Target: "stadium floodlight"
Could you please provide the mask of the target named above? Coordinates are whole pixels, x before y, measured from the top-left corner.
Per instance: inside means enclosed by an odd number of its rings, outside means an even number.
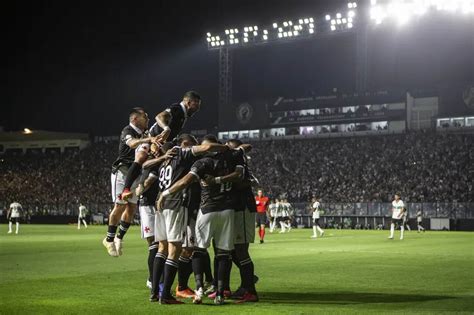
[[[288,22],[286,21],[284,21],[283,24],[284,27],[287,27],[288,26]]]
[[[337,13],[336,16],[337,19],[340,19],[342,17],[341,13]]]
[[[251,33],[253,30],[254,30],[252,26],[251,26],[248,28]]]
[[[352,28],[353,26],[353,24],[349,22],[347,25],[348,28]]]
[[[220,41],[220,37],[218,36],[216,36],[216,40],[219,41]]]
[[[226,36],[227,35],[229,34],[229,30],[227,28],[225,31]]]
[[[211,42],[211,46],[214,47],[215,46],[215,42]]]
[[[357,3],[355,2],[353,2],[353,8],[357,8]]]
[[[337,19],[336,22],[338,25],[342,23],[341,19]]]
[[[347,19],[345,18],[343,18],[342,21],[343,24],[346,24],[347,23]]]
[[[309,23],[309,19],[307,18],[304,19],[304,24],[308,24]]]
[[[248,27],[244,27],[244,32],[246,32],[246,34],[249,30],[249,28]]]
[[[230,39],[230,44],[234,44],[234,39]]]
[[[211,33],[209,31],[207,34],[207,37],[211,37]]]
[[[294,31],[293,34],[294,36],[298,36],[299,34],[299,32],[298,31]]]
[[[314,28],[314,24],[312,23],[310,23],[309,26],[309,28]]]
[[[309,33],[312,34],[314,33],[314,29],[309,29]]]
[[[268,36],[265,34],[264,33],[263,38],[264,40],[268,40]]]
[[[347,19],[348,23],[352,23],[353,21],[354,20],[350,17]]]
[[[248,42],[248,38],[246,36],[244,39],[245,44],[246,43]]]
[[[238,44],[239,43],[239,39],[237,38],[234,40],[235,44]]]
[[[221,45],[225,45],[225,41],[221,41],[220,43]]]
[[[293,36],[293,32],[289,31],[291,32],[288,32],[288,37],[292,37]]]
[[[208,37],[207,40],[207,42],[211,42],[211,38]]]
[[[268,30],[264,29],[266,30],[263,30],[263,32],[266,36],[268,34]]]
[[[217,46],[220,46],[220,43],[219,42],[215,42],[216,47]]]
[[[234,34],[234,30],[232,29],[231,28],[229,32],[231,33],[229,34]]]
[[[288,33],[286,32],[284,32],[283,35],[283,37],[288,37]]]
[[[290,19],[290,21],[288,21],[288,25],[291,26],[293,25],[293,23]]]
[[[312,23],[314,23],[314,19],[311,17],[310,16],[309,21]]]
[[[299,24],[303,24],[304,23],[303,19],[299,19]]]
[[[326,15],[325,17],[326,21],[329,21],[331,19],[330,15]]]
[[[236,29],[234,29],[234,33],[237,34],[239,33],[239,31],[236,27]]]
[[[254,30],[258,31],[258,26],[254,26]]]
[[[248,37],[248,33],[244,33],[244,37],[247,38]]]
[[[332,20],[331,21],[331,25],[335,25],[336,24],[336,20],[334,19]]]
[[[355,12],[351,10],[351,11],[348,12],[347,16],[353,18],[355,16]]]
[[[349,9],[352,9],[353,8],[353,4],[350,2],[347,4]]]
[[[278,26],[278,24],[277,23],[273,23],[273,28],[277,28]]]
[[[282,33],[278,33],[278,38],[282,38],[283,34],[282,36]]]
[[[335,31],[336,29],[335,25],[331,25],[331,31]]]
[[[257,30],[256,32],[255,30],[253,33],[254,36],[257,36],[258,34]]]

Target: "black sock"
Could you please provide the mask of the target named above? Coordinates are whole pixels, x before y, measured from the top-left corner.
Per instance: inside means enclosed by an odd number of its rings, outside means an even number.
[[[205,263],[206,259],[205,258],[206,252],[202,250],[195,250],[193,254],[192,265],[193,271],[195,275],[196,289],[203,288],[203,272],[205,269]]]
[[[241,283],[241,287],[247,289],[250,293],[255,294],[254,273],[254,266],[253,262],[250,257],[240,262],[241,267],[240,269]]]
[[[129,226],[130,228],[131,223],[126,222],[122,220],[120,222],[118,236],[117,234],[117,238],[122,239],[128,230]]]
[[[216,256],[214,256],[213,265],[214,267],[213,274],[214,275],[213,284],[216,288],[218,284],[218,282],[217,284],[218,274],[219,264]]]
[[[130,189],[133,183],[139,176],[141,172],[142,166],[139,164],[135,162],[134,161],[128,170],[126,178],[124,184],[124,189]]]
[[[115,225],[109,225],[106,239],[107,242],[113,242],[117,230],[117,226]]]
[[[178,268],[178,262],[170,259],[167,259],[165,263],[164,270],[164,286],[162,294],[162,296],[165,300],[172,297],[171,292],[171,287],[175,279]]]
[[[202,259],[203,259],[204,263],[204,270],[206,282],[213,283],[214,281],[213,275],[212,274],[210,258],[209,253],[206,251]]]
[[[232,260],[235,265],[240,269],[240,261],[239,261],[237,256],[236,254],[236,250],[233,250],[232,253]]]
[[[155,257],[153,264],[152,288],[152,294],[158,296],[159,292],[159,286],[160,280],[163,274],[164,267],[167,255],[163,253],[158,252]]]
[[[192,272],[192,262],[190,258],[186,257],[180,256],[178,262],[179,266],[178,267],[178,290],[182,291],[188,288],[188,281],[190,276]]]
[[[153,263],[158,250],[158,243],[152,243],[149,247],[148,263],[149,275],[149,281],[152,281],[153,273]]]
[[[216,257],[216,258],[218,262],[217,295],[222,296],[223,296],[224,290],[228,289],[228,287],[230,279],[230,272],[231,260],[230,255],[226,254],[221,254]]]

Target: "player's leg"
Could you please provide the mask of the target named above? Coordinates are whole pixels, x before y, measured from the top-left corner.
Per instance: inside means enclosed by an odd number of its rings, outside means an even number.
[[[214,230],[213,219],[216,213],[211,213],[203,214],[201,210],[199,210],[196,222],[195,234],[196,236],[196,244],[193,255],[192,263],[195,276],[195,296],[193,300],[193,304],[201,304],[204,293],[204,272],[207,268],[206,263],[210,264],[210,260],[205,257],[210,255],[207,252],[207,248],[209,248],[214,234]]]
[[[149,275],[146,282],[146,286],[151,289],[152,285],[153,265],[154,259],[158,250],[158,242],[155,242],[155,214],[156,210],[154,206],[145,205],[141,205],[137,208],[139,208],[140,221],[141,233],[141,237],[147,241],[148,247],[148,255],[147,262],[149,273]]]
[[[168,254],[168,245],[166,235],[166,229],[165,220],[162,212],[158,211],[155,214],[155,242],[159,242],[158,249],[153,261],[152,284],[151,294],[150,299],[151,302],[155,302],[159,300],[160,282],[163,273],[164,267]]]
[[[82,219],[82,222],[87,230],[88,227],[84,216]]]
[[[124,184],[123,189],[121,193],[121,198],[126,201],[134,195],[132,187],[133,184],[140,175],[142,170],[142,164],[146,161],[148,157],[148,153],[150,149],[150,144],[141,144],[135,151],[135,159],[129,168],[126,176],[124,180]]]
[[[317,238],[317,229],[318,219],[313,219],[313,233],[312,238]]]
[[[320,236],[323,236],[324,232],[324,230],[320,227],[319,222],[319,220],[316,226],[317,231],[320,233]]]
[[[400,234],[401,232],[400,236],[400,240],[403,240],[404,236],[404,224],[402,224],[404,223],[400,224]]]
[[[135,215],[136,209],[137,209],[137,205],[133,203],[130,202],[129,201],[125,207],[125,211],[122,214],[118,229],[118,232],[115,237],[114,240],[115,245],[117,253],[120,257],[122,255],[123,241],[123,239],[128,230]]]
[[[285,226],[284,220],[282,217],[279,221],[280,227],[280,233],[284,233],[286,231]]]
[[[19,227],[20,225],[19,218],[16,218],[16,229],[15,234],[18,234],[19,232]]]
[[[396,224],[392,221],[390,225],[390,236],[387,238],[392,239],[393,239],[394,235],[395,225]]]
[[[203,256],[204,262],[204,267],[205,265],[204,274],[205,278],[204,287],[206,289],[206,293],[211,293],[215,291],[214,284],[214,278],[212,272],[210,258],[210,256],[207,250],[206,251],[204,258]],[[193,260],[194,258],[194,253],[193,255]],[[211,291],[207,292],[209,289]]]
[[[77,229],[80,229],[81,220],[80,216],[78,216],[77,227]]]
[[[11,234],[12,232],[12,227],[13,221],[12,223],[12,218],[10,218],[9,221],[9,227],[8,234]]]
[[[178,259],[178,284],[176,288],[176,297],[187,298],[194,298],[194,291],[189,288],[188,284],[189,278],[192,273],[192,259],[193,249],[195,237],[194,233],[195,225],[195,220],[190,219],[189,223],[186,228],[186,232],[185,241],[183,245],[183,249],[179,258]]]
[[[125,202],[119,198],[123,185],[124,178],[124,174],[120,169],[111,174],[111,188],[112,200],[114,203],[114,207],[109,216],[108,226],[106,238],[103,240],[103,244],[106,248],[109,255],[114,257],[118,257],[114,242],[115,237],[120,219],[125,210],[126,206],[126,202]]]
[[[156,255],[158,251],[158,243],[154,241],[154,236],[151,236],[146,238],[148,245],[148,255],[147,262],[149,274],[146,284],[146,286],[150,289],[152,289],[153,266],[153,263]]]

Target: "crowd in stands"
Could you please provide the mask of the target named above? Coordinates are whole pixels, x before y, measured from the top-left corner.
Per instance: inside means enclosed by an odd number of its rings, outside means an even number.
[[[280,140],[253,142],[250,164],[252,171],[258,177],[261,186],[270,197],[285,197],[291,202],[307,202],[314,196],[318,196],[325,202],[389,202],[395,192],[400,191],[405,202],[474,202],[474,135],[466,135],[425,132],[393,135],[330,139]],[[117,141],[96,143],[81,151],[75,150],[67,152],[33,153],[0,156],[0,202],[7,204],[12,201],[39,206],[54,203],[111,203],[110,190],[110,177],[111,165],[117,154]]]

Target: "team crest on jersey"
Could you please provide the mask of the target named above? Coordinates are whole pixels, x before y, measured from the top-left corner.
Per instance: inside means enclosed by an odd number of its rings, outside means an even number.
[[[240,123],[245,124],[247,124],[251,119],[253,115],[253,110],[252,106],[248,103],[243,103],[238,106],[236,111],[236,115]]]

